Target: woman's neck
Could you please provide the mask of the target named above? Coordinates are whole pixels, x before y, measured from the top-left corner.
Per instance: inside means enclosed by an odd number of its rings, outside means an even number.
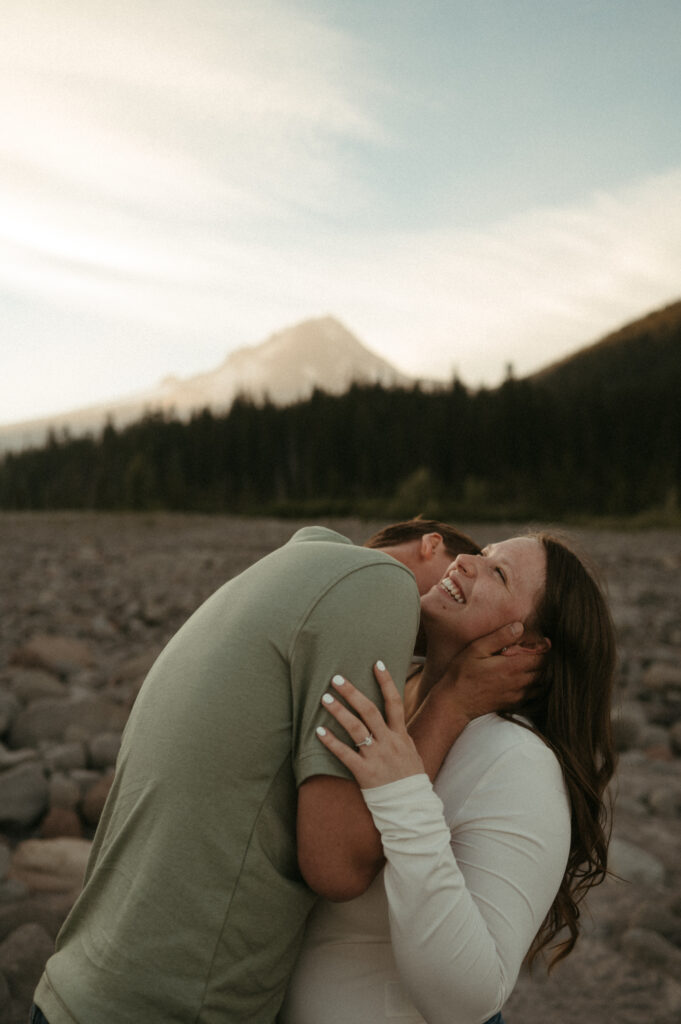
[[[425,700],[430,690],[445,671],[446,665],[436,666],[432,658],[427,658],[422,667],[411,676],[405,687],[404,701],[405,705],[405,715],[407,723],[414,716]]]

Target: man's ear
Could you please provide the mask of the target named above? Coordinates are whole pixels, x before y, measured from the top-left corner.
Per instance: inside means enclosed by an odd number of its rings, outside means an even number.
[[[420,543],[420,555],[423,560],[430,561],[435,555],[443,543],[443,539],[442,535],[436,532],[433,532],[422,535]]]

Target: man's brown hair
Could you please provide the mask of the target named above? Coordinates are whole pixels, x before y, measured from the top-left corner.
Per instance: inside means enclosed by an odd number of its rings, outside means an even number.
[[[387,526],[373,535],[365,542],[364,546],[375,549],[387,548],[415,540],[429,533],[438,533],[442,536],[445,549],[453,559],[460,553],[480,554],[481,549],[468,535],[444,523],[435,520],[425,519],[418,516],[406,521]]]

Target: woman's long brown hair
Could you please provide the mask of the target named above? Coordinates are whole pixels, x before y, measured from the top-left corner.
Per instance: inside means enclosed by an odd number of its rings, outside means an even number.
[[[554,947],[550,967],[573,951],[579,932],[580,902],[591,887],[603,881],[607,872],[607,853],[610,831],[610,816],[604,793],[616,767],[611,728],[611,704],[616,654],[615,631],[605,598],[593,575],[563,541],[544,533],[535,535],[545,548],[547,561],[545,593],[538,606],[533,626],[552,642],[539,675],[524,701],[513,710],[529,718],[535,729],[555,753],[561,765],[571,808],[571,842],[566,870],[557,895],[528,953],[529,963],[565,929],[568,936]]]

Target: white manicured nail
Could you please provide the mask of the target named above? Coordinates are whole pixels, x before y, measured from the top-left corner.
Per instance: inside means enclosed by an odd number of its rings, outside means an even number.
[[[378,660],[376,663],[376,668],[380,671],[385,671],[385,665],[382,660]]]
[[[321,726],[317,726],[316,731],[317,735],[321,737],[326,736],[326,729]]]
[[[322,698],[322,702],[328,705],[332,704],[334,701],[334,699],[332,695],[328,693],[325,693]]]
[[[342,686],[345,681],[342,676],[337,674],[332,679],[332,683],[337,686]]]

